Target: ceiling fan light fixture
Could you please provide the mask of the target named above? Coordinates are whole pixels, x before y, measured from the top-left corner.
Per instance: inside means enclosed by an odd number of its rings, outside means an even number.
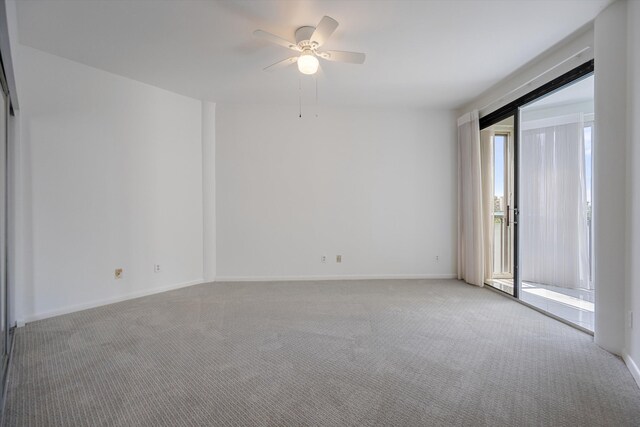
[[[296,56],[293,56],[275,63],[265,68],[264,71],[270,71],[288,66],[297,61],[299,71],[304,74],[309,75],[313,75],[318,71],[319,65],[319,58],[329,61],[357,64],[364,64],[366,55],[364,53],[341,51],[318,51],[317,49],[321,47],[334,32],[338,26],[338,22],[329,16],[324,16],[316,27],[306,26],[300,27],[296,30],[295,37],[296,43],[294,43],[275,35],[261,30],[257,30],[252,34],[256,37],[287,48],[296,52]]]
[[[300,56],[297,61],[299,71],[304,74],[311,75],[315,74],[318,70],[319,62],[314,53],[310,50],[304,50]]]

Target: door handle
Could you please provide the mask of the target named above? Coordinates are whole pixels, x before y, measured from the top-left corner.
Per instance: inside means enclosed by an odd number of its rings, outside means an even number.
[[[506,210],[506,223],[507,227],[517,224],[517,220],[518,210],[517,208],[513,208],[513,221],[511,218],[511,209],[509,205],[507,205]]]

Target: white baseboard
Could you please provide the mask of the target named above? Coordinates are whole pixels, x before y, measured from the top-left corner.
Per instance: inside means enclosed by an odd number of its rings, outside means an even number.
[[[328,275],[306,276],[216,276],[215,282],[249,282],[262,281],[266,282],[279,281],[323,281],[346,280],[371,280],[416,279],[453,279],[457,278],[457,274],[394,274],[390,275]]]
[[[633,359],[625,352],[623,356],[623,359],[632,375],[639,387],[640,387],[640,369]]]
[[[85,303],[73,305],[57,309],[26,316],[19,318],[16,322],[18,327],[24,326],[26,323],[66,314],[106,305],[155,294],[190,286],[205,283],[202,279],[186,282],[145,290],[139,291],[100,300],[97,300]]]

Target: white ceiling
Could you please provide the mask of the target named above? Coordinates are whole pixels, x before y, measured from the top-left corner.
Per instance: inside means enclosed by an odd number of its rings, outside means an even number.
[[[341,24],[324,48],[367,52],[365,65],[322,62],[323,73],[319,78],[320,103],[326,105],[356,105],[458,108],[594,18],[611,0],[390,1],[306,0],[203,1],[117,0],[23,0],[18,2],[19,41],[23,44],[86,64],[196,98],[228,103],[298,103],[299,74],[295,67],[270,73],[261,68],[292,55],[287,49],[252,38],[254,29],[263,29],[292,40],[296,27],[316,24],[324,14],[334,18]],[[314,78],[302,77],[304,102],[313,102]]]

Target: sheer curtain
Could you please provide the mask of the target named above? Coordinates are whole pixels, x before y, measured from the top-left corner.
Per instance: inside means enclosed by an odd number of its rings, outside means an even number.
[[[589,279],[588,236],[584,142],[583,137],[583,123],[581,114],[523,123],[520,163],[520,179],[522,191],[520,197],[520,247],[522,260],[522,280],[542,284],[572,288],[593,288]]]
[[[478,112],[474,111],[458,118],[458,236],[459,240],[458,249],[458,278],[464,280],[468,283],[480,286],[484,286],[484,251],[482,205],[482,178],[480,137]]]

